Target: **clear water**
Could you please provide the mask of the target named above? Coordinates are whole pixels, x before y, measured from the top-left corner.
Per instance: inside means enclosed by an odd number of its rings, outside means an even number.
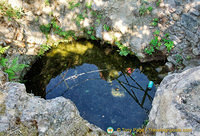
[[[51,99],[57,97],[62,96],[71,100],[74,102],[83,118],[96,125],[104,130],[111,126],[115,129],[120,128],[137,128],[142,126],[144,120],[148,118],[148,114],[151,108],[151,104],[156,90],[155,86],[149,91],[147,87],[149,80],[151,80],[158,84],[161,80],[157,77],[158,73],[154,69],[161,64],[157,62],[149,64],[141,64],[137,58],[131,56],[127,57],[122,57],[115,51],[108,47],[108,45],[102,46],[94,42],[80,41],[78,42],[64,44],[64,43],[53,49],[35,63],[25,77],[27,90],[35,94],[43,97],[47,99]]]

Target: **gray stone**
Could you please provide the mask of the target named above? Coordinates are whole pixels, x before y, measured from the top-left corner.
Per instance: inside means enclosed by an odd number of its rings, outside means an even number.
[[[3,71],[1,71],[1,69],[0,69],[0,88],[3,88],[4,84],[8,81],[8,76],[7,73],[5,73]],[[1,68],[1,67],[0,67]]]
[[[200,36],[200,26],[199,26],[197,31],[197,35]]]
[[[180,16],[174,13],[173,15],[172,13],[172,17],[174,21],[176,21],[180,19]]]
[[[157,68],[156,69],[156,70],[159,74],[161,72],[163,68],[161,66]]]
[[[199,54],[200,56],[200,50],[198,48],[194,48],[192,51],[194,55],[198,56]]]
[[[167,74],[168,73],[164,74],[158,74],[158,77],[161,79],[163,79]]]
[[[200,3],[198,4],[196,4],[194,8],[195,8],[195,9],[200,11]]]
[[[52,136],[59,135],[73,136],[92,135],[96,136],[101,135],[103,136],[107,134],[99,128],[89,123],[81,118],[77,109],[75,105],[69,100],[63,97],[59,97],[51,100],[45,100],[41,98],[34,97],[33,95],[27,93],[24,85],[19,83],[15,83],[7,82],[2,90],[0,90],[0,133],[6,135],[17,132],[15,135],[22,133],[21,131],[28,131],[25,133],[29,133],[28,130],[31,130],[29,136],[30,135],[35,135],[39,134],[41,136],[48,135]],[[35,131],[32,130],[34,126]],[[22,125],[24,130],[21,129]]]
[[[175,57],[171,56],[169,56],[168,55],[167,60],[176,66],[179,64],[177,63]]]
[[[198,43],[197,47],[200,51],[200,43]]]
[[[181,18],[181,24],[187,29],[193,32],[196,32],[198,27],[198,23],[197,19],[196,19],[190,15],[188,14],[183,14]]]
[[[183,0],[174,0],[174,1],[176,5],[177,6],[181,6],[183,4]]]
[[[158,88],[153,101],[153,106],[150,112],[149,118],[149,122],[146,128],[148,132],[148,133],[152,133],[152,129],[187,129],[190,131],[188,132],[180,132],[172,133],[168,132],[167,135],[170,136],[178,135],[185,136],[191,135],[192,136],[199,136],[200,132],[200,101],[199,97],[200,83],[200,66],[190,69],[189,69],[179,74],[175,74],[169,75],[163,79],[163,80]],[[155,135],[158,136],[164,135],[167,133],[163,132],[159,132],[157,131]]]
[[[199,39],[199,37],[195,34],[188,30],[186,30],[186,39],[189,41],[191,41],[195,43],[198,43]]]
[[[182,12],[183,11],[183,7],[177,7],[176,12],[179,16]]]
[[[200,14],[200,13],[197,9],[193,8],[190,10],[190,12],[191,14],[197,16],[199,16]]]
[[[161,45],[159,50],[162,51],[166,51],[166,47],[167,46]]]
[[[103,29],[103,25],[101,23],[96,29],[96,36],[97,38],[101,38],[102,39],[103,38],[102,33]]]
[[[173,71],[174,67],[172,63],[168,62],[165,63],[166,68],[170,71]]]
[[[185,32],[183,31],[179,31],[181,32],[176,34],[176,35],[178,39],[182,40],[185,36]]]
[[[181,41],[176,35],[170,35],[169,38],[175,42],[178,43],[182,42]]]

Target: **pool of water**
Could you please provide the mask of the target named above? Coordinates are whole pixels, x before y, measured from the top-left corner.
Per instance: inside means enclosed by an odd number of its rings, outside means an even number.
[[[148,114],[151,108],[151,105],[156,89],[155,85],[150,91],[147,87],[150,79],[155,83],[159,83],[161,79],[159,79],[158,74],[155,69],[157,67],[165,64],[160,62],[149,63],[140,63],[138,59],[134,56],[122,57],[108,45],[101,45],[97,42],[79,41],[78,42],[68,43],[63,43],[49,51],[46,55],[37,60],[25,77],[27,90],[29,93],[33,93],[37,96],[40,96],[46,99],[52,99],[56,97],[62,96],[71,100],[74,102],[80,112],[80,114],[83,118],[96,125],[104,130],[111,126],[115,129],[120,128],[137,128],[142,126],[144,120],[148,118]]]

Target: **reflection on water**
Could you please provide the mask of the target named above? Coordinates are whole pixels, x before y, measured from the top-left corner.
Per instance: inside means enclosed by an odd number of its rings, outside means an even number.
[[[63,96],[72,100],[76,105],[80,112],[80,113],[83,118],[105,130],[111,125],[114,129],[118,128],[133,128],[140,127],[145,119],[147,118],[156,89],[154,86],[151,90],[146,89],[149,79],[159,84],[160,80],[157,76],[157,72],[153,69],[160,64],[159,63],[141,64],[137,58],[129,56],[130,57],[122,57],[115,51],[107,47],[110,45],[98,46],[97,43],[82,41],[67,44],[62,44],[53,49],[35,63],[29,72],[25,77],[27,90],[47,99],[51,99],[59,96]]]

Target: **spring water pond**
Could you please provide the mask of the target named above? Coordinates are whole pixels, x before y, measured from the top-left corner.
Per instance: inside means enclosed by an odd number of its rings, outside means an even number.
[[[152,101],[156,90],[155,86],[150,90],[146,88],[150,80],[155,82],[153,83],[159,83],[161,79],[159,79],[157,71],[154,69],[164,64],[164,62],[144,63],[140,63],[136,57],[132,56],[124,57],[120,56],[118,52],[110,47],[110,45],[101,45],[97,42],[85,41],[83,40],[71,43],[62,43],[52,49],[34,63],[29,72],[25,76],[26,83],[25,84],[28,92],[33,93],[37,96],[40,96],[46,99],[52,99],[56,97],[62,96],[73,101],[77,107],[82,117],[91,123],[96,125],[104,130],[111,126],[115,129],[120,128],[137,128],[142,126],[144,120],[148,119],[148,115],[151,108]]]

